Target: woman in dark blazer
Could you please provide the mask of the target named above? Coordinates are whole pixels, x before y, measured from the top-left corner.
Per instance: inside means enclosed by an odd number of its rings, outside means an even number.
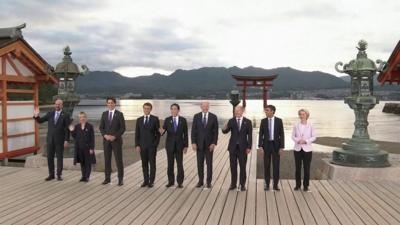
[[[92,164],[96,164],[96,160],[94,152],[95,142],[94,133],[94,129],[92,125],[87,122],[87,115],[83,112],[79,112],[79,123],[74,126],[72,124],[69,128],[73,137],[75,141],[74,166],[76,163],[80,163],[81,167],[82,177],[79,182],[88,182],[90,176]]]

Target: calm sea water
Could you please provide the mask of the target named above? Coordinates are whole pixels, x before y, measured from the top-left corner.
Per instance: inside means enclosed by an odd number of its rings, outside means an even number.
[[[354,129],[354,113],[343,101],[299,100],[269,100],[268,103],[275,105],[277,109],[276,116],[283,118],[286,134],[289,135],[294,124],[298,122],[297,111],[301,108],[305,108],[309,110],[311,115],[310,120],[314,125],[318,136],[351,137]],[[151,102],[153,106],[152,114],[156,115],[162,118],[169,116],[169,105],[175,102],[181,106],[181,115],[191,121],[194,114],[200,111],[200,100],[155,100],[120,100],[117,108],[123,112],[126,119],[135,119],[142,115],[142,106],[144,102]],[[400,142],[400,116],[392,114],[381,113],[385,102],[381,102],[370,111],[369,120],[369,132],[372,139],[384,141]],[[88,115],[89,119],[99,119],[102,112],[106,110],[106,106],[100,106],[105,103],[103,100],[81,100],[82,106],[77,106],[74,112],[74,118],[77,118],[77,113],[84,110]],[[232,116],[232,107],[228,100],[210,100],[210,111],[217,115],[221,125]],[[248,100],[246,109],[245,116],[255,122],[258,128],[261,119],[265,117],[263,110],[262,100]],[[287,144],[291,145],[290,139]]]

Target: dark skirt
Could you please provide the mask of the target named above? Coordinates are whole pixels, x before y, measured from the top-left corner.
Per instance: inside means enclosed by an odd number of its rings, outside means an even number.
[[[96,164],[96,157],[94,153],[92,154],[90,154],[90,150],[87,148],[80,148],[79,146],[75,146],[75,150],[74,165],[76,165],[76,163],[80,163],[89,162],[92,164]]]

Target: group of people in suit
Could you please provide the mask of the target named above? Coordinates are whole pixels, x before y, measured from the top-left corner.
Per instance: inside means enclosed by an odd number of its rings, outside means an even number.
[[[143,115],[136,120],[135,135],[135,149],[140,155],[142,163],[143,179],[142,187],[153,187],[155,182],[157,149],[162,135],[167,135],[165,145],[167,157],[167,172],[168,180],[166,187],[174,187],[176,181],[178,189],[183,187],[184,176],[183,155],[187,153],[189,145],[189,135],[187,119],[179,115],[180,107],[176,102],[169,107],[171,115],[165,119],[161,128],[159,118],[151,114],[153,106],[148,102],[143,104]],[[95,145],[93,125],[87,122],[87,115],[83,112],[79,113],[79,123],[74,126],[70,124],[70,116],[62,110],[63,104],[62,99],[57,99],[53,110],[41,117],[39,115],[39,110],[35,109],[34,118],[38,123],[48,122],[47,146],[47,154],[49,174],[45,181],[55,179],[54,156],[57,155],[57,179],[62,181],[63,157],[64,147],[67,147],[71,134],[75,141],[74,163],[80,163],[82,174],[80,181],[89,182],[92,164],[96,163],[94,152]],[[197,159],[198,179],[197,188],[212,188],[213,160],[213,153],[218,143],[219,126],[217,116],[209,111],[209,102],[203,101],[200,106],[201,112],[194,115],[191,130],[191,148],[196,151]],[[238,188],[242,191],[246,191],[246,173],[247,155],[251,152],[253,140],[253,129],[251,120],[243,116],[245,110],[241,105],[234,108],[234,117],[227,121],[222,128],[223,134],[231,133],[228,146],[231,176],[230,191]],[[270,190],[271,170],[272,161],[272,190],[279,191],[279,177],[280,159],[285,147],[285,138],[283,120],[275,116],[276,108],[272,105],[267,105],[264,109],[266,116],[261,122],[259,130],[258,149],[263,155],[264,168],[265,190]],[[111,161],[113,153],[117,167],[118,187],[123,185],[124,172],[122,146],[125,129],[125,120],[122,112],[116,110],[116,100],[113,96],[106,99],[108,110],[102,113],[99,129],[103,139],[103,144],[105,164],[105,178],[102,184],[109,184],[111,180]],[[297,112],[301,121],[293,126],[292,139],[295,143],[294,147],[296,190],[301,189],[301,169],[304,168],[303,191],[309,191],[310,168],[312,156],[312,143],[316,138],[314,127],[308,121],[310,114],[307,109],[302,109]],[[204,176],[204,162],[207,166],[207,177]],[[174,167],[175,161],[177,166],[177,173],[175,178]],[[239,163],[239,186],[237,167]]]

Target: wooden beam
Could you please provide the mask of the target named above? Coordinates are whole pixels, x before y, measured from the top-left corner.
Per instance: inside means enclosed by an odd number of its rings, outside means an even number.
[[[34,90],[20,89],[7,89],[8,94],[9,93],[13,93],[26,94],[34,94]]]
[[[6,104],[11,105],[34,105],[34,102],[30,102],[28,101],[26,102],[9,102]]]
[[[264,84],[266,85],[260,84],[255,85],[249,84],[247,84],[246,87],[265,87],[263,86],[268,87],[274,86],[271,84]],[[244,84],[237,84],[238,87],[246,86]]]
[[[32,77],[27,77],[21,76],[21,77],[13,75],[7,75],[5,76],[0,76],[0,80],[4,80],[9,82],[24,83],[36,83],[37,81]]]
[[[23,76],[22,74],[13,61],[8,55],[9,54],[5,55],[6,60],[8,61],[11,66],[15,71],[17,74],[17,76]]]
[[[25,148],[11,151],[4,154],[3,155],[8,158],[11,158],[16,156],[23,155],[31,153],[38,152],[36,151],[40,148],[34,147],[27,147],[29,148]]]
[[[20,121],[33,120],[33,117],[20,117],[22,118],[18,118],[8,119],[7,122],[16,122]]]

